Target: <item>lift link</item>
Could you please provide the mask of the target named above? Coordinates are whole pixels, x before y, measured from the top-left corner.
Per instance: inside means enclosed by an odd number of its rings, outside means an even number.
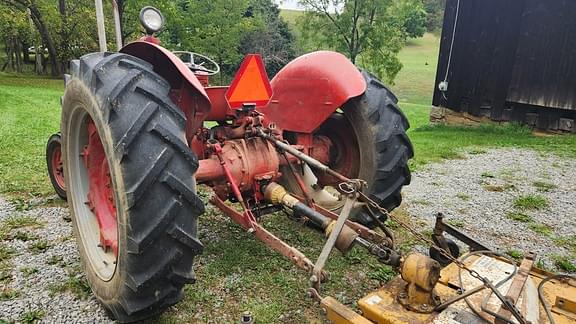
[[[342,209],[338,219],[327,240],[322,250],[320,255],[317,260],[313,269],[313,273],[310,279],[313,287],[319,292],[320,290],[320,275],[328,258],[330,253],[334,246],[338,237],[344,228],[345,222],[349,216],[350,212],[356,201],[358,196],[356,193],[351,193],[353,194],[347,195],[345,203]]]

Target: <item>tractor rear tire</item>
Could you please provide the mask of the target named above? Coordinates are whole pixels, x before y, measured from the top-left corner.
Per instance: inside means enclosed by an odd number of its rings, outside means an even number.
[[[343,109],[344,115],[349,121],[356,135],[360,151],[360,162],[358,178],[366,180],[368,184],[368,191],[369,197],[377,202],[383,208],[390,212],[400,205],[402,201],[401,193],[403,186],[410,184],[411,174],[408,163],[414,155],[413,147],[406,133],[410,126],[408,120],[398,106],[398,99],[386,86],[373,75],[363,70],[363,75],[367,84],[366,92],[361,96],[350,101]],[[371,227],[375,225],[368,209],[365,207],[355,212],[354,218],[360,222]],[[387,219],[385,214],[378,213],[378,217],[383,221]]]
[[[351,99],[332,115],[314,132],[314,136],[321,136],[329,138],[332,144],[329,166],[339,172],[350,178],[359,178],[368,182],[368,196],[389,212],[400,205],[402,200],[401,192],[402,187],[410,183],[411,175],[408,164],[409,159],[413,157],[413,147],[406,133],[409,128],[408,120],[399,108],[397,99],[391,91],[380,81],[370,73],[363,71],[367,86],[365,93],[358,97]],[[353,208],[350,219],[372,228],[376,225],[367,207]],[[282,182],[290,191],[301,194],[301,190],[289,169],[284,168]],[[335,187],[334,179],[326,177],[320,174],[316,174],[321,183]],[[343,203],[333,204],[322,206],[337,212]],[[386,220],[386,215],[373,210],[374,215],[382,221]]]
[[[146,62],[125,54],[93,53],[71,63],[71,78],[64,93],[61,126],[69,205],[82,265],[93,293],[118,322],[139,321],[158,314],[181,299],[183,284],[195,282],[192,259],[202,251],[202,245],[197,238],[197,217],[204,212],[203,202],[196,195],[195,173],[198,167],[198,159],[187,145],[185,138],[185,117],[169,98],[170,85]],[[95,215],[87,204],[87,193],[93,182],[87,170],[91,166],[82,159],[87,147],[85,135],[88,123],[95,126],[105,154],[104,161],[108,164],[111,192],[109,199],[114,204],[117,233],[117,254],[101,248],[99,239],[100,228]],[[110,256],[116,260],[112,264],[108,261]]]

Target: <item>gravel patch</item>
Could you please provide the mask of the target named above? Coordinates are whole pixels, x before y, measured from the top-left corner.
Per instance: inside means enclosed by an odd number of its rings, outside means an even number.
[[[72,279],[76,282],[85,282],[84,275],[79,269],[79,256],[72,232],[71,224],[63,220],[63,216],[68,216],[68,208],[56,207],[40,207],[25,211],[17,211],[15,206],[4,198],[0,196],[0,221],[3,226],[11,219],[25,219],[35,221],[36,225],[18,227],[10,230],[0,245],[13,251],[12,256],[3,262],[4,274],[0,278],[0,292],[13,292],[15,296],[2,298],[8,300],[0,300],[0,322],[4,320],[10,322],[16,321],[21,322],[26,315],[30,316],[34,311],[41,315],[41,322],[50,323],[106,323],[110,321],[104,310],[90,293],[85,297],[61,288],[64,284]],[[47,243],[46,249],[41,243]]]
[[[545,266],[553,268],[553,259],[563,255],[575,264],[576,230],[576,160],[520,149],[498,149],[464,154],[463,159],[453,160],[428,165],[413,174],[412,183],[403,190],[406,211],[417,221],[422,220],[432,228],[437,211],[445,214],[446,220],[494,250],[505,252],[511,250],[536,252]],[[548,206],[537,205],[542,209],[523,209],[515,206],[515,201],[521,197],[544,198]],[[522,220],[511,219],[520,217]]]

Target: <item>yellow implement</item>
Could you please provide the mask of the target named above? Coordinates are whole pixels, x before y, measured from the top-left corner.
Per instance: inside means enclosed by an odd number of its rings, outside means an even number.
[[[453,263],[439,271],[427,256],[417,254],[411,254],[404,258],[400,276],[389,282],[379,290],[371,293],[358,301],[358,310],[353,310],[330,297],[320,298],[321,305],[326,311],[327,319],[335,323],[486,323],[516,323],[520,322],[502,304],[499,298],[479,280]],[[480,253],[472,253],[460,259],[468,268],[481,274],[497,286],[499,291],[506,299],[514,304],[526,323],[550,323],[547,310],[555,323],[576,323],[576,281],[566,276],[552,274],[533,267],[534,255],[530,253],[518,267],[505,259]]]

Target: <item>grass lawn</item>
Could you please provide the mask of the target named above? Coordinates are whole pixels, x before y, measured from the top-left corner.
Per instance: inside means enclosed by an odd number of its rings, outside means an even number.
[[[63,92],[63,80],[48,79],[0,73],[0,153],[0,193],[12,193],[36,196],[37,195],[45,195],[52,192],[47,175],[45,157],[45,145],[48,138],[51,134],[59,130],[60,106],[59,102]]]
[[[439,38],[427,32],[422,38],[409,40],[405,48],[400,52],[399,57],[403,65],[403,69],[399,73],[396,78],[392,89],[401,102],[405,102],[424,105],[428,108],[431,105],[436,73],[439,49]]]
[[[280,11],[280,15],[290,26],[294,27],[296,23],[297,18],[302,15],[303,11],[297,10],[283,9]]]
[[[308,284],[307,275],[297,269],[289,262],[253,239],[219,212],[210,209],[201,217],[200,238],[206,245],[204,253],[197,261],[198,283],[187,287],[185,300],[161,317],[160,322],[168,323],[204,321],[234,322],[243,310],[251,310],[259,322],[301,322],[322,320],[320,309],[305,295]],[[480,150],[493,147],[524,147],[552,153],[576,156],[576,136],[558,136],[540,137],[532,136],[528,130],[519,126],[469,128],[430,126],[428,120],[437,56],[437,39],[430,34],[421,39],[411,41],[400,55],[404,68],[399,75],[393,88],[400,98],[401,106],[412,125],[409,134],[415,147],[415,158],[411,163],[416,169],[429,162],[457,158],[462,150]],[[44,196],[52,193],[45,166],[44,145],[50,134],[58,130],[60,113],[59,102],[63,90],[62,81],[4,74],[0,75],[0,194],[10,197]],[[325,293],[337,297],[341,302],[350,305],[367,291],[374,289],[383,281],[388,280],[393,273],[389,268],[380,265],[361,252],[355,251],[343,258],[335,252],[327,267],[333,278],[325,286]],[[294,223],[281,214],[265,217],[264,225],[315,260],[324,238],[311,230]]]

